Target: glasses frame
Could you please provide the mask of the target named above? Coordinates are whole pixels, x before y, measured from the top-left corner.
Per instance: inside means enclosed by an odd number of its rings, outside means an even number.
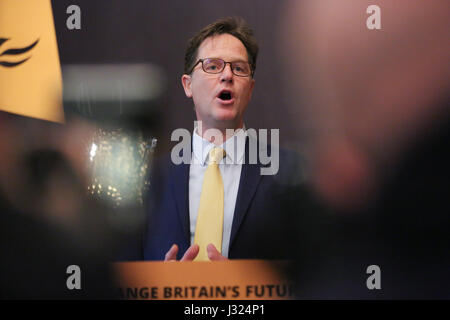
[[[237,76],[242,77],[253,77],[254,73],[254,71],[252,67],[249,62],[245,61],[235,61],[238,62],[245,62],[249,64],[250,70],[250,74],[248,75],[240,75],[236,74],[233,70],[232,64],[236,62],[228,62],[222,59],[218,58],[203,58],[205,59],[200,59],[195,63],[191,69],[190,73],[192,73],[195,67],[201,62],[202,66],[202,70],[206,73],[211,74],[219,74],[225,70],[227,64],[230,64],[230,68],[232,73]],[[206,71],[204,67],[203,62],[208,59],[219,60],[223,61],[224,63],[223,69],[215,73],[213,73]]]

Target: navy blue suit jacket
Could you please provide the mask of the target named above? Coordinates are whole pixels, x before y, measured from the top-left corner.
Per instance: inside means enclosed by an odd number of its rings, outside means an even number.
[[[259,161],[256,165],[248,162],[249,141],[248,137],[246,141],[245,161],[242,168],[233,220],[229,250],[229,259],[289,259],[291,250],[289,246],[291,233],[289,229],[292,216],[296,214],[293,205],[296,196],[292,186],[298,182],[300,170],[295,153],[280,149],[280,163],[278,173],[274,175],[261,175],[260,170],[263,166]],[[189,192],[189,164],[173,165],[169,155],[155,161],[152,171],[147,225],[143,240],[142,255],[144,260],[164,260],[165,255],[173,244],[179,245],[178,260],[190,246]]]

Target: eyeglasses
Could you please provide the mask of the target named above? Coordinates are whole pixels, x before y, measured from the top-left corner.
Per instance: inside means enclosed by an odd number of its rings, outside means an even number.
[[[225,68],[226,64],[230,64],[232,73],[237,76],[243,77],[247,77],[254,74],[252,70],[249,63],[244,61],[228,62],[218,58],[208,58],[204,59],[199,59],[192,68],[191,73],[195,67],[201,62],[203,71],[207,73],[213,74],[217,74],[222,72]]]

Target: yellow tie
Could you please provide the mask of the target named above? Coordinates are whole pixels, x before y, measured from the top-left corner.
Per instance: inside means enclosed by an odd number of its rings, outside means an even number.
[[[194,261],[209,261],[207,253],[206,246],[210,243],[214,244],[218,251],[221,252],[222,246],[223,223],[224,209],[224,189],[221,175],[218,164],[225,155],[225,151],[220,148],[213,148],[209,153],[209,163],[204,175],[197,220],[195,232],[194,243],[199,245],[200,251]]]

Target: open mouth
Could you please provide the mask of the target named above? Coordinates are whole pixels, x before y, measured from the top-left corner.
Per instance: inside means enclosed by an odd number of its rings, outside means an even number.
[[[224,101],[228,101],[232,100],[233,96],[232,97],[232,92],[228,90],[223,90],[219,93],[218,98]]]

